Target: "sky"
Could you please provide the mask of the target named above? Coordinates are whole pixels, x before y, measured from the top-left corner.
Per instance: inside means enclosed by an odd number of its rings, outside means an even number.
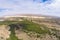
[[[25,13],[30,14],[41,14],[45,15],[58,16],[60,17],[60,0],[0,0],[0,16],[9,15],[22,14],[27,14]]]

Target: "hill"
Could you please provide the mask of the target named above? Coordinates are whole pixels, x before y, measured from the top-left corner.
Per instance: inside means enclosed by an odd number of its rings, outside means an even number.
[[[29,15],[28,16],[26,15],[22,15],[17,17],[15,16],[8,16],[10,17],[6,16],[1,18],[0,19],[4,21],[0,21],[0,30],[3,30],[1,31],[3,32],[0,31],[0,35],[2,34],[2,36],[0,36],[0,39],[1,40],[60,40],[60,18],[59,17],[45,16],[38,16],[34,15],[36,16],[31,15],[33,16]],[[6,36],[3,36],[4,35]]]

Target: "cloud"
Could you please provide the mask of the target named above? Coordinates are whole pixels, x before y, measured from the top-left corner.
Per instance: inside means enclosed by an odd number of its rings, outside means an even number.
[[[0,12],[7,10],[8,9],[4,9],[0,8]]]
[[[43,3],[48,1],[49,2],[52,0],[33,0],[33,2]]]
[[[38,14],[51,15],[56,16],[60,16],[60,7],[59,3],[60,5],[60,0],[0,0],[0,13],[2,16],[5,15],[10,15],[23,13],[29,13]]]

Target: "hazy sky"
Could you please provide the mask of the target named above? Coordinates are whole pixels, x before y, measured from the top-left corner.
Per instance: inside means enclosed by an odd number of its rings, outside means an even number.
[[[23,14],[27,13],[36,14],[42,14],[47,15],[60,16],[60,0],[0,0],[0,16],[8,15],[19,14],[23,13]]]

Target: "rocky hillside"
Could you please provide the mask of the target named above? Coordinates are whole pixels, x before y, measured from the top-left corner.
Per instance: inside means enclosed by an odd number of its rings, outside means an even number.
[[[4,20],[5,21],[0,21],[0,40],[60,40],[60,18],[53,18],[49,17],[48,19],[48,17],[44,18],[33,18],[29,16],[30,17],[10,17]]]

